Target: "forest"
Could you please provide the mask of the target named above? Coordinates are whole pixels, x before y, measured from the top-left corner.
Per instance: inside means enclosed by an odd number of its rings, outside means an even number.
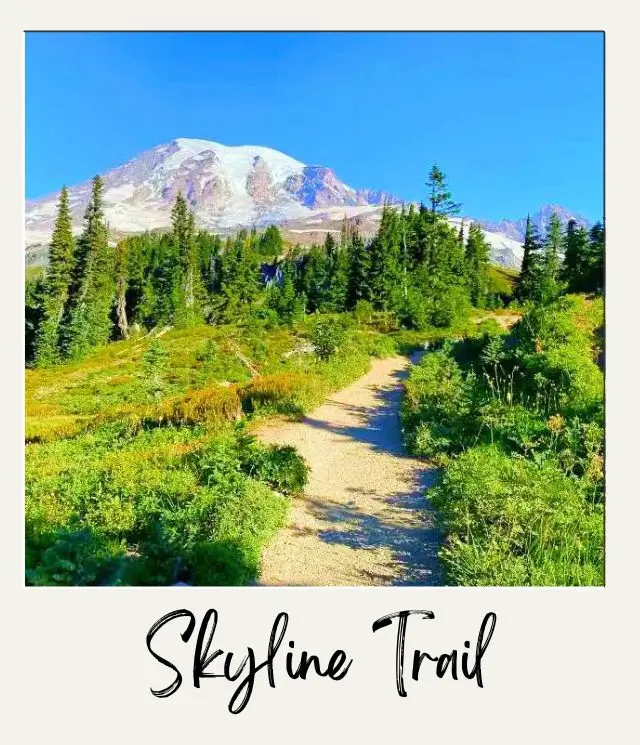
[[[111,245],[104,213],[102,180],[96,176],[80,236],[73,235],[67,189],[62,188],[46,271],[28,276],[25,289],[26,427],[26,578],[28,584],[170,584],[185,573],[193,584],[247,584],[258,576],[261,550],[285,520],[290,500],[304,488],[308,467],[292,447],[263,445],[252,433],[252,422],[275,414],[297,418],[367,370],[370,360],[430,346],[408,379],[401,415],[407,449],[438,468],[438,483],[429,493],[444,535],[441,557],[448,583],[468,585],[588,585],[604,583],[603,347],[604,229],[600,222],[588,231],[571,220],[564,230],[556,214],[541,238],[528,219],[521,270],[514,278],[490,264],[488,245],[479,226],[452,228],[447,218],[460,212],[441,170],[435,166],[430,170],[424,204],[384,208],[376,236],[363,238],[356,220],[345,220],[339,235],[329,232],[323,245],[303,246],[286,243],[276,225],[223,236],[198,229],[188,202],[179,194],[172,211],[171,231],[129,236]],[[505,308],[520,319],[509,330],[494,321]]]

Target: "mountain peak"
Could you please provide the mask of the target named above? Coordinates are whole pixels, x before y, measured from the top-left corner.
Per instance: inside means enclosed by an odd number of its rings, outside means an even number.
[[[185,194],[200,226],[212,230],[227,231],[241,226],[262,225],[307,217],[325,206],[348,206],[376,203],[378,191],[358,191],[341,181],[331,169],[323,166],[309,166],[276,149],[255,145],[228,146],[211,140],[191,138],[177,138],[143,152],[125,163],[103,174],[105,213],[112,232],[122,234],[169,227],[172,204],[178,192]],[[50,239],[56,210],[57,193],[26,203],[26,245],[45,244]],[[75,229],[79,231],[90,192],[90,181],[70,188],[70,205]]]
[[[143,152],[121,165],[103,174],[105,213],[113,237],[153,230],[165,230],[170,227],[171,209],[178,193],[185,195],[200,227],[217,232],[230,232],[241,227],[281,224],[294,241],[322,241],[327,231],[339,231],[342,217],[359,218],[363,234],[372,235],[378,227],[383,203],[400,204],[401,200],[381,190],[353,188],[342,181],[331,168],[318,164],[306,164],[272,148],[254,145],[225,145],[211,140],[191,138],[177,138]],[[508,266],[518,266],[527,217],[516,220],[479,221],[492,247],[492,259]],[[58,193],[26,203],[26,246],[46,246],[50,239],[56,214],[58,197]],[[91,181],[69,188],[69,200],[75,233],[81,229],[84,212],[91,192]],[[532,218],[539,232],[544,235],[551,214],[556,211],[565,225],[571,218],[590,228],[590,221],[558,205],[544,205]],[[31,251],[38,261],[47,252],[45,248]]]

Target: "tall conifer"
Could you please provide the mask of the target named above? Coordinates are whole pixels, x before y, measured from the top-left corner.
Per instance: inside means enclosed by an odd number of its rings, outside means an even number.
[[[74,271],[69,301],[68,323],[65,332],[65,352],[70,358],[77,359],[86,354],[91,348],[105,344],[110,338],[112,327],[111,312],[115,294],[114,263],[114,253],[108,242],[108,232],[104,217],[103,206],[103,182],[99,175],[93,178],[91,195],[85,214],[85,222],[83,232],[75,246]]]
[[[488,288],[489,246],[479,225],[472,223],[470,227],[465,250],[466,273],[471,303],[477,307],[486,307]]]
[[[535,296],[535,287],[537,283],[540,268],[539,245],[539,240],[529,214],[527,218],[525,233],[525,237],[523,247],[523,257],[520,272],[516,283],[515,294],[520,301],[531,299]]]
[[[35,340],[35,358],[38,365],[52,364],[60,359],[60,331],[66,304],[68,300],[73,267],[74,246],[67,188],[63,186],[60,195],[56,220],[49,249],[49,261],[45,277],[43,299],[43,318]]]

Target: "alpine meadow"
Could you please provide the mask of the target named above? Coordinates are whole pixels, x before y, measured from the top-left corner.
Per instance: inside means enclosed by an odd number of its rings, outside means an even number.
[[[454,171],[415,151],[422,175],[412,187],[420,197],[403,200],[389,192],[349,187],[325,166],[309,165],[269,148],[180,139],[156,147],[75,187],[56,177],[54,194],[27,202],[25,300],[26,421],[25,583],[32,586],[291,585],[599,586],[604,584],[604,262],[605,225],[555,204],[530,203],[531,214],[517,221],[489,222],[463,212]],[[512,180],[498,200],[521,186]]]

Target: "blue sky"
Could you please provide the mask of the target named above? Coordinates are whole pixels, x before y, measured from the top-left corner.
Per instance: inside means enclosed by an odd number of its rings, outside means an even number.
[[[276,148],[306,163],[327,165],[350,186],[384,189],[406,199],[421,199],[428,167],[436,161],[447,174],[454,197],[463,203],[463,213],[487,219],[517,218],[548,203],[560,204],[594,219],[602,217],[603,81],[603,36],[596,33],[116,33],[31,33],[26,36],[26,195],[30,199],[88,179],[156,145],[178,137],[210,139],[226,144],[257,144]]]

